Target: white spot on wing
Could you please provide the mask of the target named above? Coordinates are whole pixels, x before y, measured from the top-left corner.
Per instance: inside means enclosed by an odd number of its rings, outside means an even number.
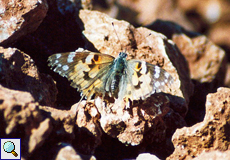
[[[68,65],[65,65],[61,68],[65,71],[69,69],[69,66]]]
[[[168,72],[166,72],[164,73],[166,78],[170,78],[168,77],[170,76]]]
[[[160,67],[156,66],[155,66],[155,72],[154,76],[155,78],[159,78],[160,74]]]
[[[87,64],[91,64],[91,61],[94,56],[94,55],[91,54],[87,56],[85,61]]]
[[[154,75],[155,78],[159,78],[160,74],[156,72]]]
[[[146,74],[147,73],[147,69],[146,62],[144,60],[141,65],[142,65],[141,68],[141,72],[142,74]]]
[[[160,81],[159,83],[158,81],[154,83],[154,84],[157,89],[160,85]]]
[[[83,52],[85,50],[82,48],[78,48],[78,49],[74,51],[76,52]]]
[[[56,58],[59,59],[61,56],[61,54],[56,54]]]
[[[75,52],[71,52],[68,56],[67,61],[69,63],[73,62],[73,58],[75,57]]]

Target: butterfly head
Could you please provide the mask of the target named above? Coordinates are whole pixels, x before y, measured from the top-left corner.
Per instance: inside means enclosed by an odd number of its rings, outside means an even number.
[[[119,58],[121,58],[126,59],[127,57],[127,53],[124,52],[120,52],[119,54]]]

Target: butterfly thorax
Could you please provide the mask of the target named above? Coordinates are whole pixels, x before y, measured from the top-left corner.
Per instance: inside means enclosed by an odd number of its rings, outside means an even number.
[[[113,66],[110,71],[110,72],[106,85],[108,90],[107,90],[110,94],[110,96],[112,96],[116,98],[118,98],[119,87],[121,82],[122,82],[122,78],[123,78],[125,74],[126,76],[127,60],[126,61],[127,54],[124,52],[120,52],[118,57],[114,60],[113,65]]]

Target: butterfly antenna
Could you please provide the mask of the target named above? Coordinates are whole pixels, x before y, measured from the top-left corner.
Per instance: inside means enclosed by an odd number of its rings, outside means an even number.
[[[147,36],[143,37],[140,41],[142,41],[153,34],[149,33]],[[138,44],[135,43],[131,45],[131,48],[135,46],[136,45]]]
[[[140,41],[142,41],[153,34],[149,33],[147,36],[143,37]],[[133,47],[133,46],[132,45],[132,47]]]
[[[112,25],[115,33],[117,37],[120,44],[121,50],[122,52],[122,45],[118,35],[114,26],[114,23],[112,21]]]
[[[112,21],[112,25],[114,29],[114,31],[117,37],[120,44],[121,50],[122,52],[122,45],[116,30],[114,26],[114,24]],[[149,34],[140,40],[141,41],[152,35],[150,32]],[[132,46],[131,44],[131,48],[135,46],[137,44],[133,44]],[[126,47],[124,52],[126,52],[127,48],[126,50]]]

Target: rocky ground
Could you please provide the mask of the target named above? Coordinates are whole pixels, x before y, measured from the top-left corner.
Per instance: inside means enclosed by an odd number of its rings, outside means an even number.
[[[193,0],[143,0],[133,1],[129,0],[103,1],[35,0],[29,1],[23,0],[13,1],[0,1],[0,138],[21,138],[21,153],[22,159],[70,159],[83,160],[91,159],[106,160],[135,159],[139,160],[146,159],[152,160],[163,159],[171,160],[204,159],[230,159],[230,110],[230,64],[230,47],[229,28],[230,4],[228,0],[203,1]],[[174,80],[173,84],[165,88],[164,92],[154,94],[145,100],[134,101],[128,109],[125,103],[118,106],[113,104],[113,100],[108,100],[106,106],[100,97],[96,97],[90,101],[82,101],[78,103],[81,97],[79,92],[70,86],[71,82],[51,70],[47,64],[47,59],[51,54],[66,52],[73,52],[79,48],[109,54],[116,57],[122,49],[127,51],[129,59],[139,59],[159,66],[171,74]]]

